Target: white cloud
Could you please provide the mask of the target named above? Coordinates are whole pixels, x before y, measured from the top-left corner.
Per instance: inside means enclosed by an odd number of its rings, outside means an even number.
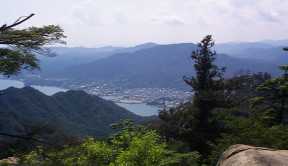
[[[176,16],[161,16],[163,17],[159,17],[153,18],[151,20],[152,22],[157,23],[174,26],[185,25],[185,24],[184,20]]]
[[[161,42],[165,43],[174,42],[186,42],[197,41],[207,34],[214,34],[217,41],[232,41],[245,40],[249,41],[267,39],[274,39],[287,38],[288,26],[287,20],[288,14],[287,8],[288,4],[288,0],[156,0],[96,0],[52,0],[48,1],[38,0],[27,0],[23,1],[15,0],[10,0],[2,3],[0,9],[0,18],[3,18],[0,23],[8,22],[12,22],[19,16],[26,15],[32,12],[38,14],[23,26],[33,25],[59,24],[64,28],[68,37],[68,45],[96,46],[109,44],[120,45],[134,44],[145,42]]]

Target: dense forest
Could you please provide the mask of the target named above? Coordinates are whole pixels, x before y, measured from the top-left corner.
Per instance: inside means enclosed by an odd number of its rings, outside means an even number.
[[[192,52],[191,59],[196,72],[194,76],[183,77],[183,81],[193,90],[193,99],[174,108],[163,110],[159,113],[159,117],[141,124],[127,120],[110,125],[116,131],[107,138],[89,138],[71,141],[55,146],[39,142],[28,148],[23,148],[16,145],[11,145],[11,149],[0,155],[4,157],[16,157],[18,165],[24,166],[55,165],[72,166],[85,166],[90,165],[107,166],[195,166],[216,165],[221,154],[231,145],[242,144],[280,149],[288,149],[288,66],[278,67],[284,73],[278,77],[273,77],[268,73],[250,73],[238,75],[231,78],[224,78],[224,72],[230,69],[215,64],[217,54],[214,50],[214,41],[211,35],[207,35],[197,46],[197,50]],[[46,53],[42,46],[55,42],[62,42],[63,31],[60,27],[51,25],[40,28],[34,27],[22,30],[17,30],[13,28],[34,15],[30,15],[12,25],[3,25],[0,29],[0,43],[7,44],[10,48],[0,48],[0,72],[5,75],[12,75],[24,69],[33,69],[38,67],[35,55],[40,52]],[[283,48],[283,55],[287,49]]]

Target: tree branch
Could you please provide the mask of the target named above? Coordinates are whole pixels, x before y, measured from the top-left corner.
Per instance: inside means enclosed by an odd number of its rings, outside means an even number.
[[[31,14],[28,16],[18,18],[13,24],[7,26],[6,24],[2,25],[0,28],[0,32],[2,32],[14,27],[20,24],[21,24],[29,19],[35,15],[33,12],[32,14]]]

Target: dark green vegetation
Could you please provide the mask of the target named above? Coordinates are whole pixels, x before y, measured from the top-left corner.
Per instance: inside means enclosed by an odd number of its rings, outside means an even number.
[[[197,152],[183,153],[178,153],[172,150],[168,150],[168,146],[154,130],[147,129],[142,126],[135,126],[129,121],[124,121],[113,126],[121,130],[106,141],[100,141],[92,138],[88,139],[81,144],[76,146],[69,146],[56,150],[49,150],[47,151],[41,148],[31,152],[28,154],[21,157],[20,164],[24,166],[33,166],[44,165],[48,166],[53,165],[62,166],[88,166],[92,165],[103,166],[171,166],[185,165],[190,166],[198,165],[199,154]]]
[[[37,143],[40,140],[46,144],[58,146],[70,142],[76,141],[87,136],[94,136],[98,138],[102,138],[112,133],[112,130],[110,124],[118,122],[122,119],[131,119],[137,122],[145,120],[143,118],[132,113],[120,107],[112,102],[88,94],[82,91],[71,91],[58,93],[52,96],[48,96],[30,87],[26,87],[21,89],[11,88],[1,91],[0,100],[0,135],[0,142],[2,146],[1,152],[5,152],[4,147],[8,147],[17,143],[22,144],[28,148],[33,147],[31,143],[27,144],[25,141],[33,142],[33,138]],[[24,137],[24,141],[20,139]]]
[[[187,145],[191,150],[200,152],[202,156],[201,164],[215,165],[222,152],[230,146],[236,144],[244,144],[282,149],[288,149],[288,129],[287,122],[288,86],[287,67],[283,66],[280,68],[285,73],[281,76],[276,78],[271,78],[268,73],[249,74],[236,76],[230,79],[223,79],[224,70],[215,66],[215,61],[216,55],[212,48],[214,44],[211,36],[207,36],[199,45],[199,50],[192,53],[192,59],[195,63],[196,76],[191,78],[184,78],[185,82],[191,87],[195,93],[193,100],[189,103],[184,104],[176,108],[161,112],[159,116],[164,121],[162,126],[159,129],[168,141],[175,140],[181,141]]]

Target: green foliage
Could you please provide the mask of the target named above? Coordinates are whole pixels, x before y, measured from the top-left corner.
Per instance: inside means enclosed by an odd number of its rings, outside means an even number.
[[[270,119],[269,123],[273,125],[282,124],[287,124],[288,120],[287,121],[288,113],[288,65],[284,65],[279,68],[284,72],[282,76],[280,77],[268,80],[261,85],[257,87],[259,94],[256,98],[252,99],[252,103],[254,107],[258,107],[257,109],[259,110],[259,106],[263,114],[266,116],[268,115]]]
[[[215,88],[221,88],[222,81],[218,81],[223,79],[222,74],[223,76],[224,68],[220,69],[214,64],[216,57],[216,52],[212,50],[214,46],[214,42],[211,35],[207,35],[198,45],[198,49],[197,50],[193,52],[191,57],[194,62],[195,62],[194,67],[196,71],[196,76],[191,78],[192,79],[184,78],[184,79],[187,84],[191,86],[194,92],[198,94],[199,93],[214,89]]]
[[[66,43],[60,39],[66,37],[63,35],[63,31],[59,26],[53,25],[47,25],[49,26],[37,27],[30,27],[26,29],[18,30],[14,29],[10,29],[0,33],[0,43],[19,48],[19,49],[24,50],[30,51],[30,49],[34,51],[38,51],[44,49],[41,47],[48,44],[61,43]]]
[[[42,166],[40,165],[47,166],[53,165],[66,166],[87,166],[92,165],[103,166],[107,166],[113,158],[112,157],[113,152],[110,146],[103,142],[92,139],[87,139],[85,142],[78,146],[67,146],[61,149],[51,150],[44,150],[40,148],[36,150],[31,152],[23,157],[19,165],[36,166]]]
[[[18,20],[19,24],[12,25],[11,28],[5,28],[6,25],[3,25],[0,30],[0,44],[8,47],[4,48],[0,48],[0,74],[9,76],[15,74],[19,72],[23,69],[30,69],[30,70],[39,68],[38,63],[36,56],[38,54],[44,54],[48,55],[50,51],[42,46],[51,45],[57,43],[62,43],[60,44],[66,43],[60,39],[65,38],[63,34],[63,30],[58,26],[54,25],[50,25],[41,27],[31,27],[24,29],[18,30],[13,28],[23,22],[19,22]],[[33,15],[27,17],[25,21],[33,16]]]
[[[86,164],[93,163],[100,166],[103,165],[108,165],[113,159],[113,149],[111,146],[104,142],[97,142],[97,141],[93,139],[89,139],[80,147],[84,150],[85,150],[84,156],[82,157],[83,159],[86,158]],[[69,165],[68,162],[67,164]]]
[[[257,88],[259,94],[256,98],[252,99],[253,106],[263,114],[266,116],[266,115],[270,115],[270,123],[275,124],[288,123],[286,122],[288,110],[288,77],[284,76],[282,77],[276,78],[268,80]]]
[[[132,121],[130,120],[124,120],[119,123],[113,124],[110,126],[114,129],[119,130],[120,128],[120,131],[113,135],[112,136],[110,139],[110,140],[112,144],[117,150],[118,151],[123,151],[123,150],[128,148],[133,138],[137,137],[141,137],[147,130],[142,126],[134,125]]]
[[[188,153],[173,153],[172,156],[169,156],[162,161],[160,165],[161,166],[180,166],[178,165],[185,166],[195,166],[199,165],[200,156],[198,152],[192,152]]]
[[[225,132],[222,132],[220,137],[212,144],[212,149],[208,159],[210,163],[215,164],[219,158],[222,153],[229,147],[236,144],[242,144],[256,146],[271,148],[282,149],[288,149],[288,127],[283,125],[279,125],[268,127],[265,121],[259,121],[259,117],[243,117],[235,116],[231,114],[231,110],[228,112],[223,111],[219,117],[225,125]]]
[[[140,136],[142,137],[133,137],[128,148],[122,151],[121,152],[115,161],[116,165],[123,166],[158,166],[165,157],[165,149],[166,145],[165,144],[160,142],[160,138],[154,131],[150,131]]]
[[[48,166],[52,165],[67,166],[140,166],[174,166],[178,165],[189,166],[197,166],[200,157],[198,153],[193,152],[184,154],[185,153],[177,153],[168,149],[167,145],[154,130],[145,129],[141,126],[135,126],[129,121],[125,121],[115,126],[120,127],[121,125],[121,130],[108,141],[102,141],[90,138],[85,141],[81,144],[76,146],[67,146],[60,149],[45,150],[39,148],[22,157],[20,164],[22,166]]]
[[[5,75],[12,75],[12,74],[20,72],[22,69],[31,70],[37,68],[38,68],[38,61],[34,55],[29,53],[23,53],[19,50],[12,50],[3,48],[1,49],[0,50],[0,72],[4,74]]]

